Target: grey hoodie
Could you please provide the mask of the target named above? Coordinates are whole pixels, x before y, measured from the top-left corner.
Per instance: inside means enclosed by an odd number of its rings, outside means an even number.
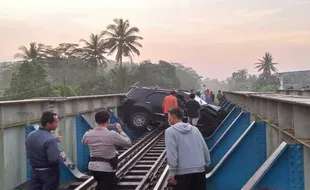
[[[187,123],[180,122],[166,129],[165,134],[165,140],[166,148],[167,160],[169,167],[170,176],[204,172],[205,170],[205,166],[207,166],[211,163],[209,151],[207,146],[202,135],[198,129],[198,128],[191,125]]]

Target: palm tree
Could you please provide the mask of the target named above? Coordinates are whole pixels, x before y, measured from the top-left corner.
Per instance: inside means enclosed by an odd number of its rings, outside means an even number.
[[[30,46],[28,50],[27,47],[23,46],[21,46],[17,49],[21,52],[14,55],[14,58],[18,58],[32,62],[39,60],[43,60],[46,57],[45,52],[45,47],[44,45],[39,43],[40,44],[34,43],[36,42],[32,42],[31,41]]]
[[[266,52],[262,60],[260,59],[257,60],[260,62],[256,63],[255,62],[256,67],[254,67],[258,69],[258,72],[261,72],[262,70],[262,74],[263,78],[268,79],[271,77],[272,73],[273,72],[277,72],[275,65],[279,63],[277,63],[273,62],[273,59],[272,54],[271,54],[268,52]]]
[[[110,70],[110,76],[114,84],[116,93],[117,92],[124,92],[128,91],[128,88],[136,81],[134,81],[135,79],[134,78],[137,67],[134,65],[128,65],[116,64],[115,67]]]
[[[82,59],[90,62],[95,66],[99,65],[104,66],[108,65],[107,64],[107,60],[104,56],[104,55],[106,52],[105,42],[103,38],[103,34],[91,34],[89,38],[89,41],[82,39],[79,41],[82,42],[86,45],[82,48],[83,52]]]
[[[106,30],[101,33],[106,36],[107,36],[106,48],[110,50],[109,51],[108,55],[110,55],[116,51],[116,59],[115,57],[116,62],[122,64],[123,58],[123,56],[129,58],[131,62],[134,55],[135,54],[139,56],[141,52],[136,48],[138,47],[142,47],[142,45],[138,42],[136,41],[144,39],[141,37],[134,34],[139,33],[139,29],[136,27],[130,27],[130,24],[128,20],[123,21],[123,19],[114,19],[114,24],[109,25]]]

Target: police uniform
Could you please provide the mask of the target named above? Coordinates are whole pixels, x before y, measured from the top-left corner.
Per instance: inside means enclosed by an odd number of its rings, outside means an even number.
[[[131,145],[131,141],[129,137],[123,132],[119,133],[110,130],[104,127],[96,127],[95,129],[90,131],[86,132],[82,140],[83,144],[88,146],[90,150],[90,160],[88,166],[88,168],[94,177],[97,182],[97,186],[96,190],[111,190],[115,189],[116,185],[115,177],[116,169],[112,167],[108,160],[115,158],[116,154],[116,146],[122,147]]]

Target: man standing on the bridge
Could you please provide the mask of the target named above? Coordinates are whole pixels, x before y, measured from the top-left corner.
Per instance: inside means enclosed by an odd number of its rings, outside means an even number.
[[[171,126],[165,132],[165,142],[166,146],[167,162],[169,166],[169,176],[168,185],[174,186],[173,190],[206,190],[205,171],[205,167],[208,167],[211,162],[210,157],[209,151],[204,139],[198,128],[187,123],[183,123],[182,120],[184,116],[184,112],[181,108],[176,108],[169,111],[168,117],[168,121]]]
[[[174,108],[177,108],[178,106],[178,102],[176,96],[176,91],[173,90],[170,94],[171,95],[166,96],[163,101],[162,106],[163,113],[164,113],[166,118],[165,119],[165,125],[169,124],[168,123],[168,112]]]
[[[197,125],[199,118],[199,111],[201,107],[199,103],[195,100],[196,95],[192,93],[188,96],[190,96],[190,100],[185,104],[185,108],[187,112],[188,119],[188,123],[193,124],[191,125],[197,126]]]
[[[62,140],[58,137],[54,137],[50,132],[56,130],[58,126],[58,117],[54,112],[47,111],[42,114],[41,119],[41,125],[42,125],[39,129],[34,131],[29,134],[25,142],[27,155],[29,159],[30,164],[32,168],[31,173],[31,182],[28,190],[58,190],[59,183],[60,177],[60,169],[59,164],[65,161],[66,157],[65,153],[59,151],[58,143]]]
[[[95,120],[98,126],[93,130],[86,132],[82,140],[82,144],[89,146],[90,152],[90,160],[88,165],[88,169],[90,170],[94,177],[97,182],[96,190],[114,190],[116,187],[116,175],[117,163],[116,146],[120,146],[123,147],[131,145],[131,140],[123,131],[121,125],[117,123],[116,126],[118,133],[108,130],[110,123],[110,114],[106,111],[100,111],[95,114]]]

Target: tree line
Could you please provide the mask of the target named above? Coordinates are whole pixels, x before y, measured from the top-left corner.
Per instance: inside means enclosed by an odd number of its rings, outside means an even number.
[[[7,87],[3,91],[4,98],[8,100],[33,98],[38,97],[61,96],[89,95],[126,92],[134,84],[138,83],[142,86],[159,86],[165,88],[172,88],[189,90],[192,89],[202,89],[204,83],[210,90],[243,90],[266,91],[274,90],[277,86],[276,63],[273,62],[273,58],[270,53],[266,53],[264,57],[255,64],[258,71],[262,73],[259,76],[249,75],[246,69],[242,69],[232,73],[232,76],[223,81],[208,78],[204,79],[191,68],[186,67],[179,63],[169,62],[162,60],[157,63],[146,60],[139,63],[133,63],[133,58],[140,55],[140,49],[143,47],[141,43],[143,39],[139,34],[139,27],[131,26],[129,20],[118,19],[114,19],[112,24],[108,25],[105,30],[97,34],[90,34],[89,39],[82,39],[77,43],[61,43],[56,47],[35,42],[31,42],[28,47],[24,46],[19,47],[14,57],[20,59],[20,61],[2,63],[2,79],[0,85]],[[106,58],[110,55],[115,55],[115,60],[109,60]]]
[[[230,77],[225,80],[221,81],[215,79],[205,78],[202,82],[206,87],[215,91],[219,90],[238,91],[243,91],[266,92],[273,92],[277,90],[280,84],[279,79],[278,71],[276,67],[279,63],[274,62],[274,59],[271,53],[266,52],[262,59],[258,59],[258,62],[254,63],[254,65],[257,70],[259,74],[257,75],[253,75],[249,74],[247,69],[240,69],[232,73]]]
[[[105,30],[97,34],[90,34],[89,39],[82,39],[77,43],[61,43],[56,47],[34,42],[30,42],[29,47],[23,46],[18,48],[19,52],[15,54],[15,58],[22,60],[11,63],[8,62],[3,64],[7,68],[7,72],[14,73],[5,79],[10,81],[9,87],[4,90],[4,98],[9,100],[53,96],[61,96],[88,95],[125,92],[134,84],[138,83],[142,86],[158,86],[166,88],[181,88],[183,89],[200,88],[201,78],[193,69],[184,66],[178,63],[173,63],[161,60],[156,64],[147,59],[138,64],[133,63],[133,58],[140,55],[139,49],[143,47],[140,41],[144,39],[139,35],[139,28],[131,26],[128,20],[118,19],[114,19],[113,24],[108,25]],[[115,60],[107,60],[108,55],[115,55]]]

